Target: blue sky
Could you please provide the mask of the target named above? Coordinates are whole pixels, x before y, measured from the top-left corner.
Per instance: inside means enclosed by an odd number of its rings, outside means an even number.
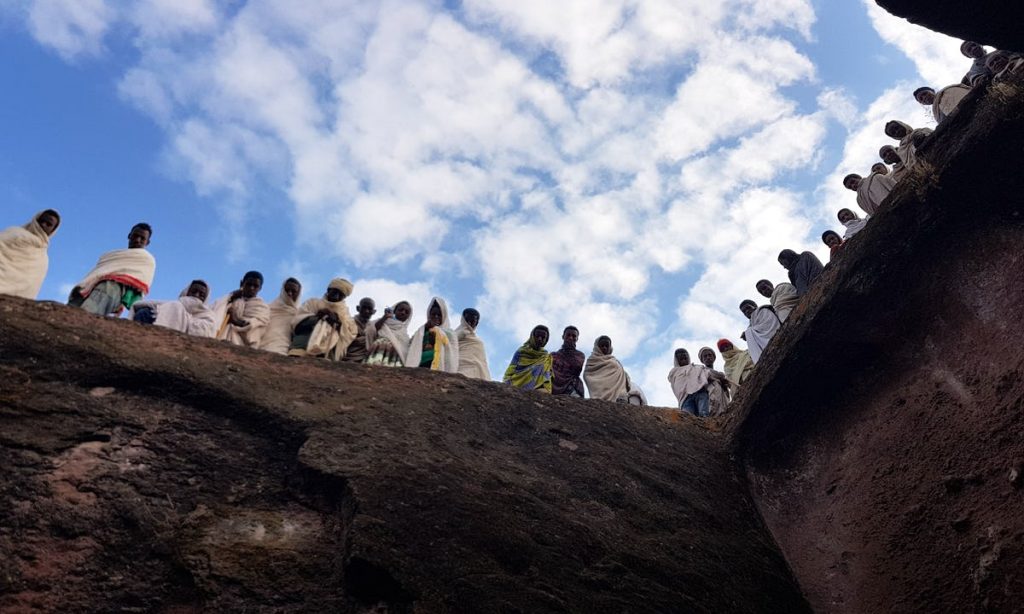
[[[337,274],[356,281],[355,298],[368,295],[383,303],[410,297],[417,326],[430,294],[445,296],[454,309],[477,305],[496,378],[534,323],[580,325],[585,353],[599,334],[611,334],[620,357],[654,402],[672,403],[666,377],[674,346],[697,348],[723,336],[738,340],[743,324],[736,306],[759,278],[785,279],[774,257],[784,247],[827,253],[817,238],[854,199],[837,184],[843,174],[867,169],[882,143],[881,124],[890,117],[927,125],[927,115],[908,96],[915,85],[955,83],[967,68],[955,41],[902,22],[863,0],[817,1],[566,0],[360,1],[69,0],[0,0],[0,197],[3,225],[20,224],[41,208],[57,208],[65,219],[51,246],[51,268],[40,298],[60,299],[103,251],[124,245],[129,226],[144,219],[156,228],[151,249],[159,262],[152,297],[169,299],[196,276],[210,281],[215,297],[229,292],[248,268],[265,272],[267,301],[290,274],[305,281],[304,296],[316,295]]]

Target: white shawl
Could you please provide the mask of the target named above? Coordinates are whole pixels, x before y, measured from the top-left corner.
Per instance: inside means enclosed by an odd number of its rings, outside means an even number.
[[[781,283],[776,285],[770,300],[772,306],[775,310],[781,322],[785,322],[794,308],[799,304],[800,298],[797,294],[796,287],[789,283]]]
[[[269,304],[270,316],[267,326],[258,347],[263,350],[274,353],[283,355],[287,354],[291,343],[293,327],[292,322],[299,311],[297,300],[293,300],[284,290],[287,280],[282,286],[279,296]]]
[[[954,112],[960,103],[972,89],[960,83],[948,86],[936,93],[933,105],[933,114],[936,121],[941,124]]]
[[[927,136],[933,132],[932,130],[927,128],[915,129],[903,122],[896,122],[906,129],[907,133],[900,141],[897,152],[903,163],[905,173],[908,172],[916,165],[916,148],[913,143],[915,137],[921,135]]]
[[[751,315],[750,325],[745,332],[745,336],[751,359],[756,365],[764,350],[781,325],[780,320],[770,306],[761,306]]]
[[[583,378],[589,391],[591,398],[615,402],[627,399],[630,390],[629,377],[620,361],[611,354],[603,354],[597,346],[596,340],[592,352],[587,361],[584,368]]]
[[[474,379],[490,380],[491,378],[484,344],[480,338],[476,335],[475,328],[469,325],[463,317],[459,326],[454,331],[458,340],[459,356],[459,364],[458,373]]]
[[[684,366],[675,365],[670,371],[668,375],[668,380],[677,399],[677,404],[680,405],[689,395],[699,391],[707,387],[708,381],[708,369],[702,365],[698,365],[691,363]]]
[[[358,327],[350,313],[345,300],[332,302],[322,298],[314,298],[305,301],[290,323],[292,332],[299,323],[325,309],[335,314],[341,322],[340,328],[332,331],[329,338],[324,346],[325,352],[323,356],[329,360],[340,361],[344,356],[349,346],[358,334]]]
[[[156,314],[155,325],[163,327],[197,337],[212,338],[216,335],[216,324],[214,311],[202,301],[195,297],[187,296],[188,288],[181,292],[177,301],[138,301],[132,307],[133,316],[138,309],[145,307],[153,309]]]
[[[447,305],[442,298],[434,297],[428,305],[428,315],[430,305],[437,303],[441,309],[442,315],[442,321],[439,331],[435,331],[435,335],[439,333],[445,335],[449,341],[447,345],[435,341],[435,363],[439,365],[439,370],[450,373],[457,373],[459,366],[459,350],[458,339],[455,334],[450,328]],[[426,325],[424,323],[412,336],[404,365],[408,367],[418,367],[421,362]]]
[[[0,233],[0,294],[36,299],[48,269],[48,249],[50,238],[38,223],[39,213],[23,227],[10,227]]]
[[[408,354],[411,339],[408,331],[408,327],[413,313],[410,305],[410,315],[405,321],[399,321],[393,315],[387,319],[378,332],[376,324],[380,319],[370,322],[365,328],[367,348],[372,349],[378,335],[389,342],[393,347],[397,356],[402,357],[403,361]]]
[[[870,218],[862,219],[858,217],[854,219],[843,223],[846,229],[843,238],[844,241],[848,240],[861,231],[867,224]]]
[[[127,248],[107,252],[101,256],[92,270],[76,285],[79,289],[81,296],[86,297],[99,282],[111,277],[129,278],[143,294],[148,293],[155,274],[156,263],[154,257],[146,250],[142,248]]]
[[[874,215],[883,201],[889,194],[896,184],[896,182],[890,175],[881,175],[877,173],[872,173],[867,177],[862,179],[860,186],[857,191],[857,203],[860,208],[870,215]]]
[[[270,310],[268,305],[259,297],[247,299],[241,297],[230,303],[230,294],[218,300],[214,305],[215,321],[218,326],[217,339],[227,341],[234,345],[257,348],[265,331],[270,318]],[[234,314],[236,319],[247,321],[247,325],[243,327],[232,325],[229,321],[229,314]]]

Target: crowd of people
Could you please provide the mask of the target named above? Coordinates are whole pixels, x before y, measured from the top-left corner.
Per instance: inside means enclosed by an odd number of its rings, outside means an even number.
[[[312,357],[384,367],[414,367],[461,374],[470,378],[490,380],[485,344],[476,333],[482,314],[472,307],[462,311],[460,324],[453,329],[446,300],[434,296],[426,306],[423,322],[412,331],[414,306],[406,300],[386,307],[379,318],[373,297],[360,298],[353,314],[346,302],[355,291],[352,282],[342,278],[332,279],[321,296],[301,301],[303,286],[296,278],[284,279],[277,297],[268,304],[260,296],[265,280],[258,270],[244,273],[237,289],[211,302],[211,287],[202,279],[191,280],[174,301],[147,300],[157,263],[148,249],[154,230],[144,222],[130,228],[127,248],[108,251],[71,291],[67,304],[100,316],[118,316],[126,311],[134,322],[168,328],[191,336],[217,339],[231,344],[294,357]],[[748,348],[740,351],[728,338],[716,343],[724,361],[723,369],[716,369],[717,353],[710,347],[701,348],[694,363],[687,348],[675,349],[668,380],[680,410],[701,417],[724,414],[735,393],[750,377],[771,342],[825,268],[813,253],[785,249],[778,254],[778,263],[788,272],[788,282],[757,281],[754,289],[768,301],[762,305],[747,298],[738,307],[750,324],[741,335]],[[581,332],[572,324],[563,328],[561,348],[549,353],[550,329],[538,324],[511,358],[502,382],[521,389],[579,398],[593,398],[636,406],[647,405],[646,396],[614,354],[611,337],[597,336],[589,357],[576,348]],[[867,215],[863,219],[846,207],[837,213],[846,233],[828,230],[821,237],[834,255],[871,220],[897,182],[915,166],[917,147],[932,132],[892,120],[885,127],[885,133],[900,143],[883,146],[869,176],[847,175],[844,186],[857,192],[857,203]],[[0,294],[36,299],[48,269],[48,244],[62,221],[58,212],[47,208],[24,225],[0,231]],[[1017,54],[985,51],[982,46],[966,41],[960,49],[975,62],[963,82],[938,91],[921,87],[914,95],[923,104],[931,104],[938,122],[948,119],[971,87],[1022,69],[1024,58]]]

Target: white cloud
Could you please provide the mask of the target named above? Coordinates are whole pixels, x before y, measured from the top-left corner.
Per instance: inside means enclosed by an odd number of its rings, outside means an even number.
[[[862,0],[866,8],[874,28],[883,39],[897,48],[914,63],[924,81],[912,87],[910,91],[921,85],[928,85],[938,89],[947,85],[959,82],[970,67],[971,61],[958,52],[961,41],[943,34],[915,25],[886,11],[872,0]]]
[[[28,7],[28,25],[33,35],[41,44],[51,47],[66,59],[70,60],[82,56],[98,55],[103,49],[103,39],[117,18],[117,12],[104,0],[32,0]]]

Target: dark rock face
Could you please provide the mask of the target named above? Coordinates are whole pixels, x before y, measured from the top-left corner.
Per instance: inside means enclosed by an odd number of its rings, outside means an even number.
[[[0,298],[0,611],[101,611],[518,612],[592,611],[701,612],[803,612],[808,607],[749,498],[742,473],[728,455],[722,436],[691,420],[670,421],[660,411],[634,412],[613,404],[557,399],[443,374],[291,359],[233,348],[123,321],[104,320],[62,307]]]
[[[1024,22],[1024,3],[1016,0],[877,0],[878,5],[896,15],[907,19],[911,22],[965,40],[970,40],[1003,49],[1024,51],[1024,30],[1021,26]]]
[[[1024,457],[1024,351],[1019,322],[1024,309],[1024,176],[1019,165],[1024,139],[1024,90],[1019,83],[1001,83],[971,94],[954,118],[943,124],[919,152],[927,165],[903,181],[868,227],[843,249],[816,288],[768,349],[733,425],[758,505],[815,610],[824,612],[1014,612],[1024,603],[1024,495],[1019,474]]]

